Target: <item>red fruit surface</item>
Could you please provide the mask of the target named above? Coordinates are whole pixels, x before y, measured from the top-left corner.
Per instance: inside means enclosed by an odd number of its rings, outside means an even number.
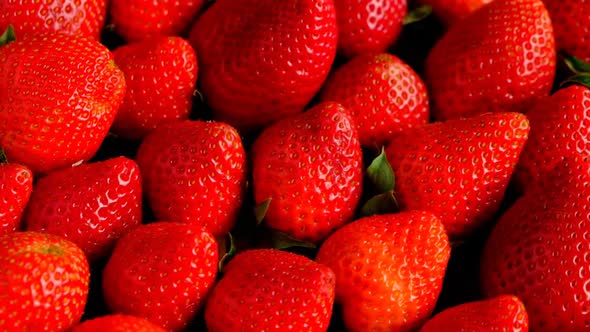
[[[468,16],[475,11],[493,1],[491,0],[419,0],[420,3],[432,7],[433,12],[447,25],[449,26],[454,24]]]
[[[33,183],[33,176],[31,171],[24,166],[10,163],[4,164],[0,163],[0,236],[9,233],[14,232],[20,229],[21,218],[27,204],[32,191]]]
[[[543,0],[552,20],[555,36],[557,48],[586,61],[590,61],[590,1],[586,0]]]
[[[507,186],[528,136],[529,124],[525,116],[519,113],[490,113],[471,118],[435,123],[406,131],[393,137],[386,149],[387,157],[395,173],[395,194],[402,210],[424,210],[432,212],[441,218],[449,235],[454,238],[464,238],[494,216],[504,196]]]
[[[90,261],[107,256],[118,239],[123,235],[140,224],[142,219],[142,200],[141,179],[138,166],[134,161],[123,157],[102,162],[87,164],[54,172],[40,179],[36,184],[24,217],[24,221],[28,230],[59,235],[73,242],[82,249]]]
[[[434,117],[439,120],[467,117],[488,112],[524,112],[534,104],[537,98],[548,95],[552,87],[555,74],[556,56],[553,32],[550,18],[541,0],[498,0],[478,10],[464,20],[457,23],[439,40],[429,54],[425,64],[425,77],[430,89],[433,104],[432,109]]]
[[[57,236],[31,232],[16,232],[0,236],[0,304],[0,330],[7,332],[38,331],[53,331],[57,332],[66,331],[79,322],[84,310],[87,298],[89,283],[89,267],[83,252],[72,243]]]
[[[338,30],[333,0],[298,0],[286,1],[266,0],[217,1],[198,19],[191,32],[190,40],[198,55],[200,73],[200,88],[216,119],[226,122],[242,130],[260,129],[279,119],[302,111],[321,87],[329,72],[335,56]]]
[[[440,293],[450,253],[449,242],[441,221],[431,213],[418,211],[386,215],[381,215],[364,218],[344,226],[327,239],[321,247],[317,256],[316,261],[329,267],[336,273],[336,301],[342,305],[342,315],[348,331],[414,331],[422,325],[433,311]]]
[[[351,118],[340,104],[329,102],[318,105],[304,113],[279,121],[263,131],[254,144],[252,150],[253,183],[256,205],[272,199],[264,219],[268,226],[298,239],[316,242],[321,240],[353,217],[362,189],[362,156],[357,133]]]
[[[144,318],[170,331],[181,331],[192,320],[204,301],[216,278],[218,259],[218,247],[212,235],[198,226],[171,222],[158,222],[138,227],[120,238],[103,272],[103,293],[105,301],[113,312],[126,314]]]
[[[156,37],[119,47],[113,53],[116,63],[125,75],[127,86],[127,93],[113,124],[112,131],[122,137],[130,139],[140,139],[163,123],[183,120],[187,120],[191,111],[193,95],[196,84],[198,70],[195,52],[187,41],[179,37]]]
[[[428,96],[424,82],[413,69],[395,56],[387,54],[357,56],[335,71],[326,83],[321,95],[321,101],[334,101],[343,105],[351,114],[358,130],[361,146],[380,149],[393,134],[417,126],[425,124],[429,121],[429,103]]]
[[[145,193],[157,219],[169,220],[202,225],[216,236],[224,235],[234,226],[243,201],[246,184],[246,155],[239,135],[235,129],[228,125],[220,122],[187,121],[162,126],[154,131],[144,139],[136,157],[142,174]]]
[[[71,332],[147,332],[165,332],[166,330],[142,318],[128,315],[116,314],[109,315],[100,317],[90,320],[84,322],[72,329]]]
[[[239,331],[246,332],[269,331],[326,331],[330,322],[335,290],[335,277],[332,270],[303,256],[273,249],[260,249],[247,251],[239,254],[224,268],[224,275],[211,293],[205,311],[205,317],[209,332],[226,332]]]

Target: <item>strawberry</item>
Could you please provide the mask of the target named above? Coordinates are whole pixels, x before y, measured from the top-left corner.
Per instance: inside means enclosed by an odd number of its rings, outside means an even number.
[[[40,179],[36,184],[24,217],[24,221],[28,230],[59,235],[73,242],[82,249],[90,261],[107,256],[118,238],[141,223],[142,213],[142,202],[141,180],[137,164],[128,158],[120,157],[102,162],[87,164],[72,168],[56,171]]]
[[[417,126],[425,124],[429,121],[429,103],[426,88],[422,80],[409,66],[393,55],[385,54],[358,56],[335,71],[326,83],[321,95],[321,100],[338,102],[348,109],[353,117],[357,127],[361,144],[366,147],[381,148],[392,134]]]
[[[140,147],[136,158],[142,174],[144,187],[147,197],[157,219],[203,225],[216,236],[224,235],[234,226],[243,201],[246,184],[246,156],[240,137],[235,129],[221,122],[185,121],[161,126],[145,138]]]
[[[89,283],[89,267],[83,252],[72,243],[60,237],[33,232],[17,232],[0,236],[0,295],[0,330],[7,332],[34,331],[67,331],[71,327],[78,323],[83,313],[87,298]]]
[[[493,1],[491,0],[419,0],[420,3],[431,7],[434,13],[448,26],[450,26],[463,19],[481,7]]]
[[[192,22],[202,9],[206,2],[205,0],[178,1],[174,0],[163,0],[147,2],[143,0],[111,0],[110,13],[115,30],[128,41],[137,41],[158,36],[170,36],[179,35],[186,31]]]
[[[383,52],[392,45],[399,35],[402,29],[402,22],[407,13],[407,0],[384,0],[380,1],[366,0],[334,0],[337,15],[338,31],[338,52],[347,58],[351,58],[357,55],[364,54],[371,54]]]
[[[112,131],[125,138],[132,139],[140,139],[164,122],[187,120],[191,111],[193,94],[196,83],[198,69],[195,52],[187,41],[179,37],[157,37],[126,45],[116,49],[113,53],[116,63],[125,74],[127,86],[127,93],[114,121]]]
[[[523,303],[516,296],[503,295],[495,298],[462,304],[445,310],[431,318],[420,330],[420,332],[457,331],[468,332],[493,331],[518,332],[528,332],[528,318],[526,310]]]
[[[321,87],[331,68],[336,52],[338,30],[333,0],[297,0],[287,1],[265,0],[244,0],[238,1],[223,0],[215,2],[197,21],[190,34],[190,41],[196,50],[201,70],[200,79],[201,90],[207,102],[213,108],[213,117],[241,129],[250,131],[262,128],[281,118],[301,112]]]
[[[102,45],[90,39],[52,33],[48,33],[12,42],[0,48],[0,146],[4,149],[9,160],[26,165],[34,172],[47,173],[55,169],[67,167],[79,162],[88,160],[95,154],[107,133],[125,93],[125,82],[123,73],[115,66],[111,53]]]
[[[528,110],[539,97],[548,95],[552,87],[556,65],[556,55],[553,32],[550,18],[541,0],[498,0],[484,6],[453,26],[437,43],[428,55],[425,65],[425,77],[430,89],[433,105],[432,111],[435,119],[441,120],[472,116],[476,114],[491,112],[522,112]]]
[[[209,332],[236,331],[326,331],[330,322],[335,290],[335,277],[332,270],[303,256],[273,249],[259,249],[246,251],[237,255],[225,268],[223,277],[212,291],[206,305],[205,317]]]
[[[4,31],[9,25],[13,25],[19,38],[30,35],[34,35],[46,32],[57,32],[84,37],[88,37],[96,40],[100,39],[101,31],[105,22],[107,5],[107,0],[83,0],[79,1],[51,0],[5,0],[0,2],[0,31]]]
[[[116,314],[109,315],[100,317],[90,320],[84,322],[72,329],[71,332],[101,332],[105,331],[114,332],[165,332],[166,330],[142,318],[128,315]]]
[[[590,62],[590,2],[585,0],[543,0],[544,3],[552,19],[556,43],[558,49]]]
[[[9,233],[17,231],[20,227],[21,219],[24,210],[29,200],[32,191],[33,183],[33,176],[31,171],[26,167],[18,164],[8,163],[4,157],[3,151],[0,149],[0,236]]]
[[[113,312],[126,314],[144,318],[170,331],[181,331],[198,311],[216,278],[218,259],[218,249],[214,237],[199,226],[170,222],[158,222],[141,226],[129,232],[119,240],[103,272],[103,294],[106,302]]]
[[[469,118],[431,124],[405,131],[393,137],[387,146],[386,153],[396,176],[395,191],[397,200],[403,210],[425,210],[435,213],[442,220],[449,235],[454,238],[463,238],[494,216],[503,198],[507,186],[528,136],[529,124],[525,116],[519,113],[499,113],[486,114]]]
[[[305,113],[281,120],[264,130],[254,143],[252,153],[254,197],[257,204],[262,204],[266,201],[270,201],[265,217],[268,226],[301,240],[317,242],[352,218],[362,190],[362,155],[357,134],[351,118],[343,107],[336,103],[327,102],[318,105]]]
[[[344,226],[328,238],[320,248],[316,261],[333,269],[336,276],[336,301],[341,304],[344,323],[349,331],[412,331],[419,327],[432,313],[441,290],[444,275],[450,255],[450,248],[448,239],[441,221],[431,213],[416,211],[367,217]]]

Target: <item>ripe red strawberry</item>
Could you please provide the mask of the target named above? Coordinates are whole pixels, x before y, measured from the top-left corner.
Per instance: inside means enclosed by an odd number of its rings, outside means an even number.
[[[491,2],[493,0],[419,0],[420,3],[432,7],[433,12],[448,26],[452,25],[468,16],[481,7]]]
[[[153,1],[147,2],[143,0],[111,0],[110,13],[115,30],[122,36],[129,41],[136,41],[157,36],[170,36],[179,35],[187,30],[206,2],[205,0],[192,0],[188,1],[166,0]]]
[[[585,0],[543,0],[552,20],[557,48],[586,61],[590,61],[590,2]]]
[[[490,299],[467,303],[447,309],[436,315],[427,322],[420,330],[420,332],[459,331],[466,332],[495,331],[512,332],[528,332],[528,318],[526,310],[523,303],[515,296],[504,295]]]
[[[455,238],[460,238],[466,236],[479,226],[493,217],[502,201],[507,186],[528,136],[529,125],[525,116],[518,113],[491,113],[471,118],[437,123],[405,131],[395,136],[390,140],[386,153],[396,176],[395,187],[396,198],[403,210],[425,210],[435,213],[442,220],[449,235]]]
[[[116,314],[109,315],[100,317],[90,320],[84,322],[72,329],[71,332],[106,332],[104,331],[113,332],[165,332],[166,330],[142,318],[128,315]]]
[[[240,137],[235,129],[226,124],[219,122],[187,121],[161,126],[145,138],[137,154],[137,160],[142,174],[145,193],[157,219],[203,225],[216,236],[224,235],[234,226],[242,203],[246,185],[246,156]]]
[[[338,27],[338,52],[344,56],[350,58],[357,55],[364,54],[371,54],[383,52],[392,45],[399,35],[402,29],[402,22],[407,13],[407,0],[384,0],[380,1],[366,0],[335,0],[334,3],[336,8]]]
[[[79,322],[84,310],[88,293],[89,279],[89,267],[82,251],[72,243],[57,236],[31,232],[17,232],[0,236],[0,295],[0,330],[7,332],[36,331],[66,331]]]
[[[60,34],[46,34],[18,40],[0,48],[0,146],[4,149],[9,160],[26,165],[34,172],[47,173],[58,168],[68,167],[76,163],[88,160],[95,154],[107,133],[125,93],[125,82],[123,73],[115,66],[111,54],[104,46],[93,40]]]
[[[129,159],[121,157],[102,162],[87,164],[54,172],[40,179],[36,184],[24,217],[24,221],[28,230],[59,235],[73,242],[82,249],[90,261],[106,256],[120,237],[141,223],[142,213],[142,201],[141,180],[137,164]]]
[[[205,313],[207,327],[210,332],[222,332],[241,331],[246,332],[269,331],[326,331],[330,322],[335,290],[335,277],[332,270],[303,256],[272,249],[249,250],[237,255],[224,269],[224,276],[214,288],[207,302]]]
[[[3,153],[0,149],[0,236],[9,233],[17,231],[20,227],[21,219],[24,210],[31,194],[33,185],[33,176],[30,170],[24,166],[16,164],[3,162]]]
[[[214,117],[241,129],[248,130],[259,129],[281,118],[301,112],[321,87],[329,72],[335,56],[337,43],[337,25],[333,0],[297,0],[287,1],[265,0],[243,0],[239,1],[223,0],[214,2],[208,10],[198,19],[191,32],[190,41],[197,51],[200,70],[200,86],[205,99],[212,108]]]
[[[440,120],[465,117],[487,112],[522,112],[528,110],[538,97],[548,95],[553,84],[556,64],[556,55],[553,32],[550,18],[541,0],[499,0],[482,7],[464,20],[457,23],[439,40],[429,54],[425,66],[426,81],[430,88],[433,105],[432,110],[434,117]]]
[[[302,114],[281,120],[263,131],[254,144],[252,150],[253,183],[255,200],[258,205],[270,199],[270,204],[266,213],[265,220],[269,227],[276,229],[298,239],[315,242],[319,241],[352,218],[360,197],[362,188],[362,156],[357,133],[351,118],[339,103],[322,103]]]
[[[9,25],[13,25],[17,36],[19,38],[29,35],[34,35],[46,32],[57,32],[91,38],[96,40],[100,39],[100,35],[105,21],[106,16],[107,0],[81,0],[77,1],[51,0],[5,0],[0,2],[0,31],[4,31]]]
[[[392,134],[420,125],[426,124],[429,120],[429,103],[426,88],[422,80],[409,66],[393,55],[385,54],[358,56],[335,71],[325,84],[320,100],[340,102],[351,113],[357,126],[361,145],[366,147],[381,148]]]
[[[103,294],[106,302],[113,312],[126,314],[144,318],[170,331],[181,331],[198,311],[215,280],[218,264],[218,249],[214,237],[199,226],[170,222],[157,222],[139,227],[120,238],[103,272]]]
[[[127,92],[124,100],[117,114],[112,131],[122,137],[130,139],[139,139],[163,123],[168,122],[188,119],[191,110],[193,94],[195,88],[198,70],[195,52],[187,41],[179,37],[155,37],[120,47],[113,52],[117,64],[125,74],[127,86]]]
[[[433,311],[440,293],[445,272],[450,255],[450,248],[448,239],[441,221],[431,213],[417,211],[367,217],[349,224],[338,230],[323,243],[315,260],[333,269],[336,276],[336,301],[342,305],[342,313],[348,331],[413,331],[424,323]]]

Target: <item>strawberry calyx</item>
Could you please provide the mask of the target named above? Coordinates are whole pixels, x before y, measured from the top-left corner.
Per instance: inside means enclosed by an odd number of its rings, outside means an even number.
[[[221,245],[220,246],[221,251],[222,249],[221,257],[218,263],[218,271],[222,274],[223,269],[230,260],[235,256],[237,251],[232,234],[228,233],[226,238],[221,241],[219,241]]]
[[[16,36],[12,25],[9,25],[0,37],[0,47],[4,46],[16,40]]]
[[[367,169],[366,173],[374,189],[377,194],[369,199],[362,207],[360,213],[364,216],[369,216],[377,214],[383,214],[396,212],[398,209],[398,203],[395,197],[394,189],[395,187],[395,176],[392,168],[387,159],[384,147],[382,147],[381,152],[371,163]]]
[[[431,7],[427,5],[422,5],[408,12],[406,16],[403,19],[403,26],[419,22],[423,20],[432,14],[432,7]]]
[[[7,164],[8,162],[8,160],[4,151],[1,147],[0,150],[0,164]]]
[[[256,218],[257,224],[258,225],[262,224],[263,221],[269,208],[272,198],[269,198],[264,201],[258,205],[254,207],[254,213]]]
[[[299,240],[290,236],[287,234],[276,230],[272,230],[270,236],[272,243],[272,247],[275,249],[283,250],[292,248],[296,247],[305,248],[315,249],[316,245],[310,242]]]
[[[568,78],[561,82],[560,87],[566,87],[575,84],[581,85],[590,88],[590,64],[581,59],[571,55],[565,53],[561,53],[564,62],[569,69],[574,75]]]

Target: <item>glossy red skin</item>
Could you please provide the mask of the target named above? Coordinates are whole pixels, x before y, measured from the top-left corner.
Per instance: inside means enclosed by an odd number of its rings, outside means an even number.
[[[118,242],[104,270],[102,283],[104,299],[112,312],[126,314],[144,318],[162,327],[168,331],[182,331],[199,310],[215,281],[218,265],[218,247],[213,236],[199,226],[170,222],[157,222],[138,227],[121,238]]]
[[[187,41],[179,37],[156,37],[119,47],[113,53],[116,63],[125,74],[127,86],[127,92],[113,124],[112,131],[122,137],[129,139],[140,139],[163,123],[177,121],[188,120],[192,105],[193,95],[196,84],[198,69],[196,55],[193,49]]]
[[[26,167],[21,165],[9,163],[5,164],[0,164],[0,235],[14,232],[20,229],[21,218],[27,204],[33,188],[33,176],[31,171]]]
[[[429,119],[429,102],[425,84],[413,69],[396,57],[388,54],[362,55],[355,58],[335,71],[325,84],[321,96],[321,101],[333,101],[342,104],[350,113],[354,119],[362,146],[379,150],[393,134],[428,123]]]
[[[142,196],[141,179],[138,166],[134,161],[123,157],[119,157],[102,162],[87,164],[54,172],[40,179],[36,184],[24,217],[27,230],[59,235],[73,242],[82,249],[90,261],[107,256],[118,239],[123,235],[140,224],[142,219]]]
[[[441,221],[430,212],[412,211],[364,218],[344,226],[328,238],[320,248],[316,261],[333,269],[336,276],[336,301],[342,305],[342,314],[347,330],[355,332],[366,331],[414,331],[422,325],[434,310],[442,285],[450,253],[449,242]]]
[[[215,332],[302,331],[318,332],[327,330],[332,312],[335,290],[335,277],[332,270],[305,257],[291,253],[273,249],[248,250],[234,257],[225,268],[223,277],[214,288],[207,302],[205,315],[208,331]]]
[[[334,230],[352,219],[362,191],[362,155],[357,134],[351,118],[343,107],[336,103],[329,102],[320,104],[302,114],[279,121],[262,132],[253,145],[251,154],[252,158],[254,197],[258,205],[271,198],[270,204],[264,220],[268,226],[302,240],[317,242],[325,238]]]
[[[85,321],[71,330],[71,332],[149,332],[165,332],[166,330],[152,323],[145,319],[129,315],[115,314],[104,316]]]
[[[431,93],[432,112],[435,119],[442,120],[466,117],[488,112],[525,112],[534,104],[537,98],[548,95],[552,87],[555,74],[556,54],[551,20],[541,0],[499,0],[481,8],[465,19],[454,25],[437,43],[428,55],[425,65],[425,77]]]
[[[13,26],[18,39],[27,36],[48,32],[56,32],[91,38],[95,40],[99,40],[106,17],[107,0],[80,0],[76,1],[52,0],[5,0],[0,2],[0,31],[4,31],[9,25]]]
[[[71,36],[50,33],[18,40],[0,48],[0,99],[0,145],[5,150],[8,160],[25,165],[35,173],[47,173],[53,170],[70,166],[81,161],[87,161],[95,154],[111,126],[118,108],[125,94],[125,81],[123,73],[115,65],[111,54],[104,46],[93,40]]]
[[[392,45],[399,35],[402,29],[402,22],[407,13],[407,0],[335,0],[334,2],[336,9],[338,24],[338,52],[345,57],[350,58],[363,54],[371,54],[383,52]]]
[[[338,31],[333,0],[297,0],[287,1],[265,0],[215,1],[197,21],[190,34],[190,40],[198,55],[200,73],[200,89],[213,111],[214,118],[246,131],[260,129],[277,120],[303,111],[314,95],[319,91],[329,72],[335,57]]]
[[[552,19],[557,48],[586,61],[590,61],[590,2],[585,0],[543,0],[544,3]]]
[[[588,218],[590,207],[588,200],[590,193],[590,165],[580,157],[565,161],[550,175],[551,179],[537,190],[528,192],[505,213],[494,228],[484,248],[481,264],[481,287],[484,295],[489,297],[501,294],[514,294],[522,300],[528,311],[531,331],[541,332],[558,331],[569,332],[588,330],[587,309],[590,305],[587,295],[589,282],[590,240],[590,225]]]
[[[0,295],[0,326],[4,332],[38,331],[67,331],[73,326],[78,323],[83,313],[87,298],[89,283],[89,267],[83,252],[72,243],[56,236],[31,232],[17,232],[0,236]]]
[[[391,139],[386,149],[387,157],[395,173],[395,194],[398,202],[403,210],[424,210],[432,212],[441,218],[450,237],[455,238],[464,238],[493,217],[498,209],[529,133],[529,123],[525,116],[519,113],[491,113],[466,119],[435,123],[405,131]]]
[[[223,236],[234,226],[243,202],[246,185],[247,166],[245,152],[239,135],[235,129],[228,125],[220,122],[187,121],[178,123],[168,124],[157,129],[145,138],[141,145],[136,158],[141,170],[145,192],[156,218],[162,220],[170,220],[201,225],[205,227],[216,236]]]
[[[461,20],[480,8],[489,3],[493,0],[419,0],[420,4],[431,6],[434,13],[448,26],[452,25]]]
[[[528,332],[528,317],[525,306],[517,297],[508,295],[502,295],[495,298],[466,303],[453,307],[447,309],[439,313],[429,320],[420,330],[420,332],[433,332],[450,331],[473,332],[487,331],[510,332]]]
[[[110,13],[115,30],[128,41],[131,42],[158,36],[169,36],[180,35],[185,32],[204,6],[206,2],[205,0],[186,0],[182,1],[172,0],[147,1],[141,0],[111,0]]]

